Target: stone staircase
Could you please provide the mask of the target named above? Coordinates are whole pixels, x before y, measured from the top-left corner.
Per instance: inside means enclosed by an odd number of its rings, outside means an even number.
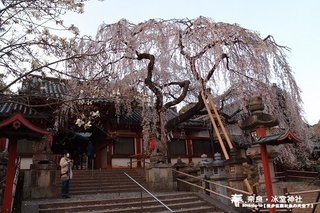
[[[152,213],[169,212],[168,210],[152,197],[145,194],[142,195],[142,199],[137,192],[135,197],[133,193],[128,197],[124,197],[120,198],[113,194],[114,197],[109,199],[78,200],[69,199],[68,201],[62,201],[53,203],[39,204],[39,213],[67,213],[72,212],[83,213],[87,212],[98,213],[108,213],[112,212],[117,213],[130,213],[141,212],[145,213],[152,212]],[[158,194],[157,197],[159,199],[175,212],[180,213],[206,213],[223,212],[221,211],[217,211],[215,207],[209,203],[202,199],[194,193],[190,193],[186,192],[182,193],[176,192],[178,193],[164,194]]]
[[[70,184],[70,199],[49,199],[37,202],[35,206],[33,202],[25,203],[25,210],[23,213],[72,213],[82,213],[86,212],[97,213],[107,213],[111,212],[120,213],[130,213],[141,212],[146,213],[150,212],[155,213],[170,212],[154,198],[145,192],[124,174],[125,171],[128,174],[142,185],[146,186],[144,175],[142,170],[127,169],[123,170],[114,170],[78,170],[74,171],[74,176]],[[211,200],[206,198],[203,194],[191,192],[162,192],[160,193],[153,193],[157,198],[175,212],[184,213],[209,213],[235,212],[218,210],[217,205]]]
[[[70,195],[94,194],[99,193],[111,193],[130,192],[134,192],[139,191],[139,187],[130,180],[124,173],[124,171],[140,183],[145,186],[145,179],[143,175],[142,176],[143,171],[137,170],[122,170],[115,169],[111,170],[93,170],[95,171],[87,170],[74,170],[73,178],[70,182]]]

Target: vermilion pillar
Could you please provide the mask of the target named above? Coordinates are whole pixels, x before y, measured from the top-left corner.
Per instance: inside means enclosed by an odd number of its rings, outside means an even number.
[[[269,166],[268,158],[267,153],[267,149],[265,144],[260,144],[260,148],[262,163],[264,172],[264,176],[265,180],[266,190],[268,202],[270,204],[272,204],[272,195],[273,197],[272,183]],[[258,137],[261,138],[265,137],[266,136],[266,132],[265,129],[260,127],[256,131]],[[275,208],[270,208],[269,211],[271,213],[276,213]]]
[[[11,213],[12,199],[13,184],[14,180],[15,172],[15,163],[17,152],[17,140],[15,139],[11,139],[13,140],[9,140],[8,151],[9,154],[8,159],[7,169],[5,186],[4,197],[2,212],[5,213]]]

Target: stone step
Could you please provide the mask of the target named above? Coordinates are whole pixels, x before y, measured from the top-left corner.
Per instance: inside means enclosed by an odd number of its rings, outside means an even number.
[[[73,170],[73,173],[81,175],[82,174],[100,174],[104,175],[111,174],[123,174],[123,172],[125,172],[130,175],[133,174],[140,174],[144,173],[144,171],[125,169],[119,169],[117,170]]]
[[[88,173],[78,174],[74,173],[73,175],[73,179],[74,181],[78,180],[89,181],[97,180],[102,181],[112,181],[129,180],[129,178],[123,173],[119,173],[111,174],[113,173],[104,174],[98,173],[94,174]],[[133,174],[128,174],[135,179],[139,179],[143,180],[145,179],[144,176],[140,175],[141,174],[131,173]],[[60,179],[60,175],[57,175],[57,181],[61,180]]]
[[[82,201],[77,200],[75,201],[71,199],[70,202],[59,202],[53,203],[41,204],[42,209],[43,208],[52,208],[57,206],[57,204],[61,207],[68,207],[73,204],[78,205],[80,204],[85,205],[101,205],[105,204],[106,205],[123,203],[138,202],[140,203],[141,199],[141,197],[124,197],[126,198],[108,199],[102,199],[96,200],[98,199],[90,200],[80,200]],[[159,196],[157,196],[157,198],[162,200],[163,201],[173,201],[177,199],[184,199],[182,200],[194,199],[195,197],[193,194],[189,193],[178,193],[180,194],[175,193],[174,194],[170,194]],[[143,202],[147,202],[154,201],[154,198],[144,193],[142,197],[143,198]],[[97,196],[94,197],[97,198]]]
[[[70,182],[70,194],[73,195],[91,194],[98,193],[112,193],[119,192],[117,193],[130,192],[138,192],[142,190],[126,176],[124,172],[130,173],[130,175],[142,185],[146,186],[145,178],[139,175],[143,173],[132,170],[92,170],[94,171],[88,170],[76,170],[74,173],[73,178]],[[58,184],[61,183],[60,177],[57,181]]]
[[[127,182],[131,182],[133,181],[128,178],[119,178],[115,177],[115,179],[107,178],[85,178],[87,179],[72,178],[71,182],[72,181],[74,183],[92,183],[90,184],[99,183],[116,183]],[[138,181],[145,182],[145,179],[141,177],[140,177],[133,178]],[[60,179],[56,181],[58,182],[58,183],[62,181]]]
[[[124,183],[120,185],[114,184],[105,184],[95,185],[87,184],[89,185],[83,184],[75,184],[71,183],[70,185],[70,189],[80,189],[82,190],[96,188],[122,188],[136,186],[138,185],[131,183]],[[144,185],[143,183],[142,185]]]
[[[90,194],[94,194],[101,193],[99,194],[106,193],[117,193],[134,192],[139,192],[140,190],[141,189],[137,187],[133,187],[127,188],[129,187],[123,188],[119,188],[120,187],[116,188],[102,188],[87,190],[77,190],[73,189],[69,191],[71,195],[79,195]]]
[[[118,185],[124,186],[137,185],[131,181],[118,181],[112,182],[108,181],[104,182],[105,181],[97,182],[76,182],[72,180],[70,181],[70,185],[73,189],[73,187],[79,188],[77,187],[86,187],[90,186],[95,187],[112,186],[120,186]],[[142,185],[146,182],[144,182],[140,181]]]
[[[145,206],[141,207],[141,206],[134,207],[120,208],[112,209],[92,210],[89,212],[96,213],[112,213],[110,212],[119,213],[160,213],[164,212],[168,213],[169,211],[163,206],[159,204],[156,204],[152,206]],[[175,212],[192,213],[213,213],[215,212],[215,208],[210,206],[202,206],[202,203],[197,204],[193,203],[189,203],[183,204],[185,203],[178,203],[180,204],[175,204],[169,205],[167,206]],[[80,211],[76,213],[84,213],[88,211],[86,211]],[[189,204],[190,205],[194,206],[189,208]]]
[[[117,199],[103,200],[95,201],[97,200],[87,201],[74,201],[61,203],[57,203],[45,204],[39,205],[39,212],[44,213],[72,212],[100,212],[163,212],[167,212],[165,207],[163,206],[151,197],[143,197],[143,206],[141,209],[141,202],[140,198],[129,198]],[[193,194],[180,194],[174,194],[162,196],[158,196],[158,198],[176,212],[188,212],[192,213],[197,212],[214,212],[215,208],[204,201],[197,196]]]

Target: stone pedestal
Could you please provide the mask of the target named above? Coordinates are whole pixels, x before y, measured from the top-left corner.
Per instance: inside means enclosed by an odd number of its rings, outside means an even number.
[[[33,157],[33,164],[30,165],[30,170],[24,172],[24,186],[23,195],[24,199],[47,198],[60,197],[61,185],[56,183],[56,176],[58,171],[57,166],[53,161],[54,157],[51,153],[36,153]]]
[[[31,170],[29,171],[25,171],[24,174],[24,182],[23,199],[27,200],[31,199],[44,198],[49,198],[60,197],[61,185],[56,183],[56,174],[57,170]]]
[[[248,177],[246,176],[248,175],[244,174],[243,163],[246,162],[246,159],[242,157],[240,151],[239,152],[236,150],[234,148],[231,152],[231,154],[230,159],[225,161],[225,168],[227,176],[228,184],[230,187],[238,189],[245,190],[244,187],[243,180]]]
[[[167,164],[162,163],[158,164],[154,164],[148,168],[146,170],[146,179],[148,187],[153,191],[173,191],[176,187],[176,183],[174,183],[171,166],[171,164]]]

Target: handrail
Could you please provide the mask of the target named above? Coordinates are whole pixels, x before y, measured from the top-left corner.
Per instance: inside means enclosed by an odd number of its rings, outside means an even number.
[[[293,170],[283,170],[285,171],[275,172],[275,178],[294,178],[309,179],[313,179],[313,181],[320,179],[320,172],[309,171]]]
[[[288,192],[288,194],[292,195],[305,194],[309,193],[320,192],[320,189],[316,190],[308,190],[304,191],[292,192]]]
[[[287,192],[287,194],[294,195],[298,195],[312,193],[318,192],[317,198],[316,198],[315,202],[307,203],[313,205],[313,209],[312,209],[311,213],[314,213],[318,205],[320,205],[320,189],[317,190],[310,190],[302,191],[298,192],[300,191],[292,192]]]
[[[139,183],[133,178],[125,172],[123,173],[129,178],[141,188],[150,195],[157,201],[167,209],[171,212],[175,212],[171,209],[165,204],[155,196],[149,191]]]
[[[238,189],[232,187],[217,183],[213,181],[206,180],[200,177],[195,176],[179,171],[178,171],[174,169],[171,169],[175,172],[191,177],[199,180],[205,182],[209,183],[222,187],[238,192],[248,195],[252,195],[252,193],[242,190]]]
[[[212,193],[225,198],[231,200],[231,198],[222,194],[221,194],[209,189],[207,189],[204,187],[200,186],[196,184],[191,183],[187,181],[183,180],[179,178],[176,179],[178,180],[185,183],[193,186],[204,190]]]
[[[296,170],[287,170],[283,172],[293,172],[300,173],[313,174],[317,174],[320,172],[310,171]]]
[[[220,184],[216,183],[213,181],[206,180],[200,177],[195,176],[179,171],[172,169],[172,171],[179,173],[192,178],[197,179],[203,182],[212,184],[229,189],[235,191],[243,193],[243,194],[252,195],[252,193],[248,192],[238,189],[227,186]],[[287,192],[287,194],[294,195],[305,194],[318,192],[318,195],[315,202],[307,203],[313,205],[313,208],[311,213],[314,213],[317,207],[317,205],[320,205],[320,189],[318,189],[316,190],[297,191],[293,192]],[[180,178],[176,178],[176,180],[190,185],[201,189],[207,192],[217,195],[226,199],[232,200],[231,199],[231,198],[227,196],[214,191],[209,189],[204,186],[202,186],[183,180]]]
[[[142,163],[142,168],[145,168],[146,163],[147,164],[151,164],[148,162],[146,162],[146,157],[147,159],[148,155],[144,154],[139,153],[141,154],[137,154],[131,155],[129,156],[130,160],[127,164],[128,164],[130,169],[131,169],[134,167],[132,166],[134,162],[138,163],[138,162]],[[133,158],[136,158],[136,160],[133,160]]]

